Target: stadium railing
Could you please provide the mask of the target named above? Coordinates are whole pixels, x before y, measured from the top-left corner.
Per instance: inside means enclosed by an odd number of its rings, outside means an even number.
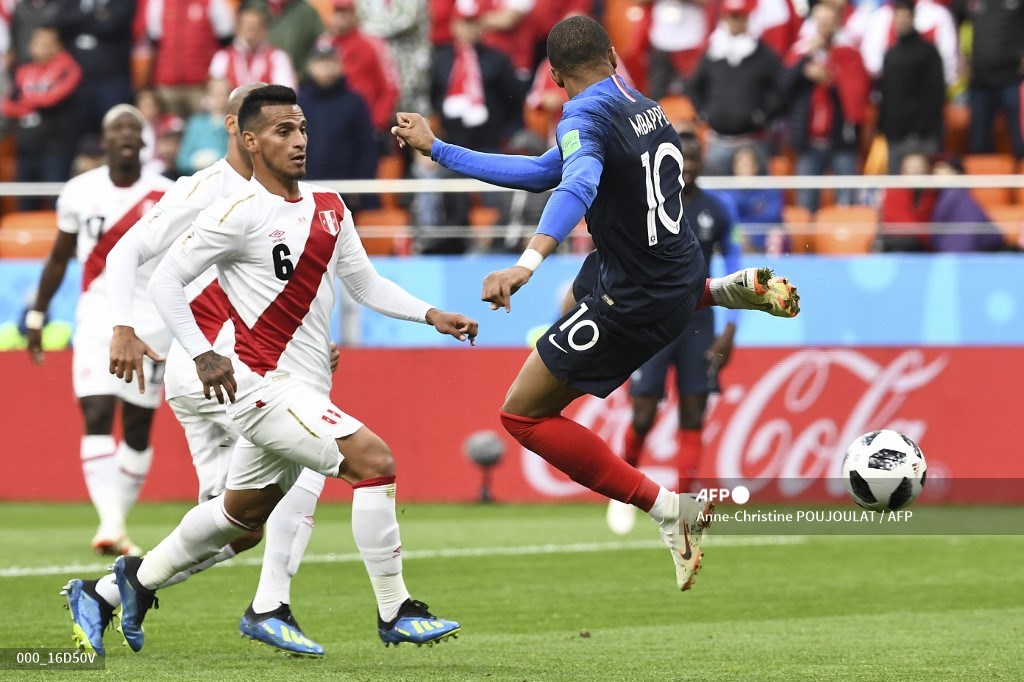
[[[876,205],[880,191],[891,188],[966,188],[976,194],[997,229],[1002,232],[1008,247],[1024,248],[1024,203],[1016,203],[1024,199],[1024,175],[1008,173],[1000,174],[900,176],[812,176],[702,177],[699,185],[712,190],[755,190],[776,189],[790,192],[801,189],[832,190],[850,188],[858,191],[864,206],[824,206],[815,215],[796,205],[785,206],[782,225],[740,225],[741,233],[754,236],[782,226],[791,241],[789,253],[821,253],[854,254],[869,252],[872,240],[879,230]],[[505,193],[518,192],[469,179],[424,180],[391,178],[353,181],[316,181],[344,195],[375,194],[388,198],[385,207],[355,213],[358,229],[372,255],[408,255],[417,237],[446,238],[453,237],[480,241],[505,239],[510,227],[499,223],[499,212],[491,206],[473,205],[468,226],[434,226],[417,228],[403,205],[413,195],[424,193]],[[0,218],[0,258],[38,258],[46,255],[53,239],[57,219],[52,211],[10,212]],[[0,183],[0,197],[56,197],[63,187],[63,183]],[[914,226],[900,225],[900,233],[935,234],[945,231],[967,233],[992,230],[986,225],[926,223]],[[576,235],[577,251],[587,249],[585,230],[581,227]],[[534,225],[519,225],[516,229],[529,235]]]

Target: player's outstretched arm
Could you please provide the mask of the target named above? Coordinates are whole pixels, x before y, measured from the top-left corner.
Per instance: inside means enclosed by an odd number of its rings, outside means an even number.
[[[43,269],[37,291],[35,304],[26,315],[25,323],[27,334],[29,354],[35,364],[42,364],[44,357],[42,346],[42,330],[46,312],[53,297],[63,281],[69,261],[74,254],[77,243],[77,234],[63,231],[59,231],[53,247]]]
[[[425,319],[427,323],[432,325],[439,333],[451,336],[460,341],[468,340],[471,346],[475,346],[475,339],[478,333],[478,322],[459,313],[448,313],[432,307],[426,314]]]
[[[394,282],[380,275],[373,266],[362,246],[349,214],[343,220],[340,238],[340,252],[336,272],[349,293],[356,302],[389,317],[429,324],[435,327],[438,332],[452,336],[460,341],[469,340],[471,345],[475,345],[478,326],[476,321],[457,313],[446,313],[414,296]]]
[[[545,258],[552,253],[580,222],[596,196],[597,188],[603,169],[602,163],[592,156],[576,155],[565,164],[561,181],[544,208],[537,230],[528,247],[515,266],[488,275],[484,281],[482,300],[489,302],[492,310],[503,308],[510,312],[510,297],[526,283]]]
[[[559,183],[562,171],[562,158],[557,146],[539,157],[484,153],[445,143],[435,137],[427,121],[420,114],[398,113],[397,118],[398,124],[391,129],[402,145],[408,145],[446,168],[470,177],[499,186],[536,192],[552,189]]]

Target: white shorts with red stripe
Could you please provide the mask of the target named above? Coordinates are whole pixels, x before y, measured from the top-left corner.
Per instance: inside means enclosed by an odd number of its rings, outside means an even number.
[[[295,483],[305,467],[324,476],[336,477],[343,458],[335,440],[354,434],[364,425],[332,404],[329,395],[287,375],[280,375],[264,381],[226,409],[241,435],[232,455],[226,487],[233,490],[260,489],[276,482],[285,492]]]
[[[201,392],[169,398],[168,402],[184,431],[199,483],[198,499],[201,503],[224,493],[231,456],[238,437],[237,427],[217,399],[207,399]]]

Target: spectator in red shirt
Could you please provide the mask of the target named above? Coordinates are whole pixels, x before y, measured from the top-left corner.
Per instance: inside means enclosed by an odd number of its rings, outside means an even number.
[[[780,87],[781,97],[789,106],[788,123],[789,143],[798,153],[796,175],[816,176],[828,170],[837,175],[856,175],[859,155],[860,127],[866,122],[868,100],[871,83],[858,51],[836,42],[840,17],[833,4],[819,3],[812,11],[817,34],[797,42],[787,57]],[[814,213],[819,208],[819,190],[802,189],[797,191],[797,203]],[[837,191],[837,204],[853,205],[854,190],[845,188]]]
[[[521,92],[524,97],[532,81],[535,59],[535,44],[539,38],[536,34],[534,18],[537,3],[533,0],[456,0],[457,10],[465,15],[478,15],[481,29],[483,33],[483,44],[501,52],[508,56],[515,70],[515,75],[521,86]]]
[[[17,122],[15,137],[17,147],[16,178],[17,182],[61,182],[67,180],[70,167],[74,118],[73,96],[81,80],[81,69],[61,43],[57,29],[50,26],[40,26],[33,31],[29,47],[32,61],[16,68],[12,91],[2,102],[4,116]],[[19,201],[19,209],[52,208],[52,201],[25,197]]]
[[[235,25],[235,14],[227,0],[148,0],[146,7],[146,26],[148,39],[156,43],[153,82],[170,109],[185,119],[200,108],[211,60],[223,43],[233,36]]]
[[[209,66],[209,78],[226,80],[236,87],[249,83],[262,82],[283,85],[294,89],[297,85],[295,70],[287,53],[268,42],[268,27],[267,16],[261,9],[250,7],[241,10],[238,15],[236,35],[232,45],[221,49],[214,56]]]
[[[397,72],[386,43],[361,31],[355,9],[355,0],[334,0],[334,11],[328,22],[328,32],[327,37],[339,54],[342,67],[349,88],[363,98],[369,108],[374,129],[386,136],[392,125],[400,90]]]
[[[430,38],[431,45],[435,47],[450,44],[453,40],[451,28],[451,23],[455,13],[455,0],[429,0],[430,19],[431,23]]]
[[[917,252],[930,250],[928,228],[939,193],[934,189],[906,188],[890,188],[885,190],[881,204],[879,232],[876,241],[876,250],[887,252]],[[931,173],[929,156],[915,149],[902,157],[900,169],[902,175],[927,175]]]

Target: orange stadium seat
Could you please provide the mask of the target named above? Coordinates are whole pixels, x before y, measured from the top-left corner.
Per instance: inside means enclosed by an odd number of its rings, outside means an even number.
[[[310,0],[310,3],[317,11],[325,25],[329,25],[332,17],[334,6],[333,0]]]
[[[1008,244],[1014,245],[1018,244],[1024,227],[1024,206],[1020,205],[1002,206],[990,207],[985,210],[989,216],[1003,234]]]
[[[944,122],[945,134],[944,149],[953,153],[966,154],[970,121],[970,108],[965,104],[951,104],[946,105],[944,109]]]
[[[408,211],[395,208],[365,209],[354,214],[354,220],[363,245],[369,255],[393,255],[396,251],[398,239],[405,235],[410,222]]]
[[[968,175],[1011,175],[1015,173],[1016,164],[1011,156],[1000,154],[976,154],[965,156],[963,160],[965,170]],[[970,191],[975,199],[985,208],[1012,204],[1014,194],[1011,188],[1001,187],[994,188],[975,188]]]
[[[47,257],[57,236],[57,220],[55,211],[26,211],[10,213],[0,218],[0,258],[18,258],[31,259]]]
[[[671,123],[674,125],[681,123],[691,123],[696,121],[696,112],[692,101],[687,97],[680,95],[669,95],[661,99],[658,103]]]
[[[792,254],[805,254],[814,253],[815,249],[814,238],[814,216],[809,210],[802,206],[796,205],[788,205],[783,207],[783,222],[792,242]]]
[[[1024,204],[1024,186],[1017,188],[1016,192],[1017,198],[1017,203]],[[1019,165],[1017,171],[1018,175],[1024,176],[1024,160],[1022,160]]]
[[[878,217],[876,209],[863,206],[837,206],[822,207],[817,213],[814,240],[815,251],[820,254],[860,254],[868,252],[877,230]]]
[[[378,164],[377,175],[377,179],[386,180],[400,179],[404,176],[405,164],[403,157],[397,154],[380,157]],[[397,202],[397,198],[395,194],[387,193],[380,195],[381,202],[383,207],[389,209],[394,209],[398,207]]]

